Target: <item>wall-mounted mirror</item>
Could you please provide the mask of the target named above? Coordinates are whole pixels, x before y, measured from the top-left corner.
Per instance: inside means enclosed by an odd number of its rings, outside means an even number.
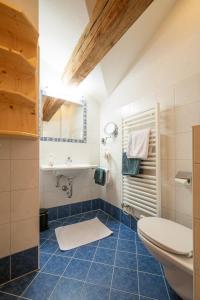
[[[113,122],[108,122],[104,127],[104,133],[108,136],[112,136],[116,137],[118,134],[118,129],[117,125]]]
[[[55,141],[76,142],[86,142],[86,102],[78,103],[58,98],[52,97],[48,95],[42,95],[41,100],[41,140]]]

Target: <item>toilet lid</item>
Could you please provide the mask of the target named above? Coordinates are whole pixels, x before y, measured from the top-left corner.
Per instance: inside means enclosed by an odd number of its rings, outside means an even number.
[[[144,217],[138,221],[138,229],[141,234],[147,239],[162,249],[175,254],[184,255],[191,257],[193,252],[193,237],[192,230],[184,226],[169,220],[163,218],[153,217]]]

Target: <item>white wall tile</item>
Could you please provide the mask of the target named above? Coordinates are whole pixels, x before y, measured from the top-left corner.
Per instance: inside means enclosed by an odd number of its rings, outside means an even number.
[[[0,160],[0,191],[10,191],[10,160]]]
[[[180,184],[176,183],[176,211],[181,212],[179,213],[185,214],[192,215],[192,190],[191,186],[187,187],[184,186]]]
[[[11,163],[11,189],[14,190],[26,189],[37,188],[39,183],[39,170],[38,161],[36,160],[12,160]]]
[[[82,172],[77,176],[76,177],[74,181],[74,187],[77,188],[85,187],[89,187],[94,184],[94,170],[87,170]]]
[[[30,189],[28,190],[24,190],[12,191],[11,194],[11,221],[13,222],[31,218],[36,217],[39,215],[39,208],[38,193],[39,193],[37,189]]]
[[[175,175],[175,160],[162,160],[161,163],[161,182],[162,184],[161,189],[161,193],[163,196],[161,199],[162,206],[163,206],[169,209],[175,209],[175,185],[174,181]]]
[[[160,165],[161,170],[160,171],[161,177],[161,181],[163,184],[167,181],[168,177],[168,160],[166,159],[162,159]]]
[[[190,132],[186,132],[188,133],[184,133],[176,134],[176,159],[180,159],[184,160],[188,159],[192,159],[192,133]]]
[[[9,223],[7,224],[0,225],[0,242],[1,240],[0,245],[0,258],[5,257],[10,255],[10,225]]]
[[[176,174],[179,171],[183,171],[192,172],[192,160],[190,159],[185,160],[177,159],[176,162]]]
[[[160,138],[161,150],[160,148],[161,154],[161,159],[175,159],[175,135],[161,135]]]
[[[10,215],[11,205],[10,196],[10,192],[0,192],[0,225],[5,223],[9,223],[10,221]]]
[[[11,254],[19,252],[33,247],[38,245],[39,219],[40,218],[36,217],[34,218],[33,218],[17,222],[15,222],[11,223]]]
[[[16,139],[12,139],[11,142],[11,159],[39,159],[39,140],[34,140]]]
[[[175,112],[174,107],[167,110],[161,111],[160,116],[160,131],[161,135],[173,135],[175,132]]]
[[[200,123],[200,102],[196,102],[194,103],[187,104],[185,105],[177,106],[175,109],[176,130],[176,133],[180,133],[190,131],[192,130],[192,126]]]
[[[175,221],[183,225],[192,229],[192,215],[185,214],[179,213],[181,212],[176,211],[176,214]]]
[[[10,159],[10,140],[5,138],[0,138],[0,159]]]
[[[42,171],[40,173],[40,190],[45,191],[51,191],[55,189],[56,187],[56,183],[57,183],[56,179],[56,175],[55,177],[52,172],[48,172]],[[60,181],[60,183],[61,185],[64,181],[63,177]]]
[[[176,165],[176,160],[167,160],[167,180],[168,184],[170,184],[172,186],[176,185],[175,184],[175,180],[174,182],[176,171],[175,169]]]
[[[185,78],[183,81],[179,82],[175,85],[175,104],[176,106],[200,101],[200,72],[199,74],[195,74],[192,76],[188,78]]]
[[[169,184],[165,183],[166,184],[162,185],[161,195],[164,196],[164,199],[162,196],[161,202],[161,206],[165,208],[170,211],[175,211],[175,188],[173,187]],[[165,194],[163,195],[163,194],[165,190]]]
[[[175,214],[175,210],[170,210],[164,207],[163,206],[162,213],[162,217],[168,219],[175,221],[176,215]]]
[[[56,188],[50,191],[44,191],[42,192],[40,197],[42,198],[41,202],[44,203],[46,208],[58,206],[67,204],[71,203],[73,198],[68,199],[65,192],[60,189],[61,188],[57,189]]]

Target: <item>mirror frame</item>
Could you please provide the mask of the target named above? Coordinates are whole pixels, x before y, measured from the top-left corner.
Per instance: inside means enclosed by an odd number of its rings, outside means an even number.
[[[82,139],[75,139],[65,138],[59,137],[61,138],[55,137],[49,137],[41,136],[42,120],[42,96],[46,94],[42,91],[41,90],[40,97],[40,104],[39,123],[39,131],[40,141],[60,142],[75,143],[87,143],[87,103],[85,99],[83,97],[80,102],[83,106],[83,135]]]

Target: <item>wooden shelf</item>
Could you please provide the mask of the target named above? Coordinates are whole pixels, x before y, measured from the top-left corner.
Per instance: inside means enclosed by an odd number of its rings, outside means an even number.
[[[38,135],[37,134],[33,134],[28,132],[14,131],[4,131],[0,130],[0,136],[4,136],[7,135],[5,136],[24,138],[37,139],[38,137]]]
[[[38,74],[37,70],[38,66],[38,48],[37,44],[38,40],[38,34],[35,28],[23,13],[19,10],[4,3],[4,0],[0,0],[0,135],[4,136],[34,139],[38,138]]]
[[[0,3],[0,28],[5,31],[14,35],[16,39],[25,41],[28,43],[32,44],[37,45],[38,37],[38,33],[34,26],[33,25],[27,18],[22,11],[19,10],[13,6],[8,5],[1,2]]]
[[[0,89],[0,103],[5,103],[21,105],[22,104],[27,106],[34,107],[35,105],[35,100],[19,92],[8,90],[4,90]]]
[[[12,65],[12,68],[16,68],[18,72],[23,73],[29,75],[34,75],[36,70],[35,66],[31,63],[29,61],[24,55],[14,50],[11,50],[3,46],[0,46],[0,65],[5,65],[9,64]]]

